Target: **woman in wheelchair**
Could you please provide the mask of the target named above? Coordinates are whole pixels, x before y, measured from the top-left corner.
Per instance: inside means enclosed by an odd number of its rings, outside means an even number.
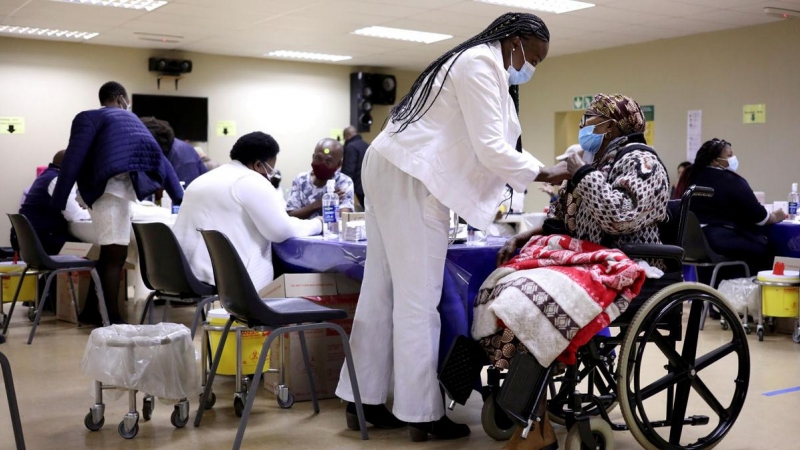
[[[726,436],[744,405],[750,374],[749,350],[744,328],[733,326],[714,341],[718,347],[699,355],[699,327],[704,305],[709,302],[733,325],[738,317],[719,293],[703,284],[682,282],[682,249],[673,244],[681,243],[692,196],[713,196],[712,189],[690,186],[679,203],[668,203],[669,187],[667,172],[654,150],[647,146],[641,134],[646,123],[637,103],[626,96],[598,94],[581,121],[580,140],[585,157],[572,156],[568,162],[573,178],[563,184],[543,228],[513,236],[498,254],[498,268],[484,283],[474,303],[473,340],[457,339],[439,373],[440,382],[454,403],[465,403],[488,354],[487,385],[480,388],[484,399],[481,421],[485,431],[496,440],[511,440],[504,449],[554,449],[559,446],[550,419],[568,427],[566,449],[614,449],[612,431],[628,430],[645,450],[711,449]],[[725,364],[724,377],[710,381],[705,369],[717,363]],[[625,423],[612,423],[608,413],[619,405]],[[619,333],[597,332],[612,326]]]
[[[543,227],[519,234],[511,238],[498,254],[498,265],[508,262],[518,249],[540,235],[562,235],[576,238],[587,243],[578,250],[584,254],[599,251],[599,246],[587,245],[592,243],[614,248],[623,243],[660,244],[658,223],[665,219],[669,192],[669,182],[667,172],[654,150],[647,146],[644,138],[645,118],[638,104],[627,96],[598,94],[584,114],[580,127],[579,141],[584,150],[582,158],[576,153],[567,160],[572,179],[563,183],[559,191],[558,200],[551,205],[549,215]],[[514,316],[525,310],[529,316],[510,321],[525,329],[515,329],[507,322],[497,333],[479,337],[483,312],[483,306],[492,301],[495,310],[503,307],[497,303],[503,295],[495,285],[489,289],[484,285],[476,303],[473,337],[479,338],[493,365],[501,369],[509,369],[510,361],[517,352],[530,353],[516,333],[522,333],[528,342],[545,332],[544,328],[553,328],[565,337],[575,334],[575,330],[587,321],[582,317],[572,317],[563,299],[555,299],[544,290],[557,281],[532,278],[522,281],[533,296],[528,306],[510,305]],[[634,287],[636,292],[628,291],[629,295],[618,295],[606,284],[576,283],[589,291],[589,298],[602,294],[592,291],[605,289],[611,292],[614,303],[605,306],[615,310],[611,319],[625,309],[628,302],[641,286],[644,276],[636,267],[618,271],[615,286],[623,291]],[[526,448],[535,449],[556,448],[557,441],[545,413],[544,423],[525,440],[519,439],[521,428],[506,448]],[[627,276],[637,280],[622,287],[619,282]],[[614,265],[624,264],[624,254],[614,258]],[[530,257],[527,246],[518,261]],[[661,260],[651,260],[652,266],[663,267]],[[562,346],[568,341],[555,336],[547,340],[561,341]],[[543,325],[541,317],[549,319],[550,324]],[[545,368],[552,361],[539,361]],[[540,409],[544,407],[545,396],[541,397]],[[538,251],[537,245],[530,245],[531,249]],[[576,243],[565,244],[573,249]],[[548,297],[539,301],[535,296]],[[604,253],[599,261],[609,257]],[[560,314],[550,314],[557,309]],[[551,263],[559,263],[558,257]]]

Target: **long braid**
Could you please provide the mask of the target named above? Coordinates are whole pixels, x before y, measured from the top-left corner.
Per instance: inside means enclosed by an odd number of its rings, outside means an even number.
[[[467,49],[513,36],[527,37],[535,37],[545,42],[549,42],[550,34],[544,22],[538,16],[527,13],[506,13],[498,18],[483,31],[446,52],[427,67],[414,82],[410,90],[391,111],[390,117],[392,122],[401,121],[401,126],[395,131],[398,133],[403,131],[411,124],[421,119],[431,107],[438,97],[452,67],[452,63],[447,69],[441,84],[432,101],[426,106],[435,83],[436,73],[453,57],[453,64]]]

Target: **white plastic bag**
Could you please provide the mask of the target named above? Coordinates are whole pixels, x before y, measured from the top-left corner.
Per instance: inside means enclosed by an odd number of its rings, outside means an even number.
[[[183,325],[171,323],[162,323],[154,325],[114,325],[93,330],[87,343],[81,365],[83,374],[104,384],[135,390],[164,399],[180,399],[194,396],[199,390],[196,354],[189,329]]]
[[[758,310],[761,298],[761,293],[760,286],[754,283],[753,278],[740,278],[738,279],[724,280],[719,285],[718,290],[729,302],[729,303],[738,313],[744,313],[745,307],[749,310],[750,314]]]

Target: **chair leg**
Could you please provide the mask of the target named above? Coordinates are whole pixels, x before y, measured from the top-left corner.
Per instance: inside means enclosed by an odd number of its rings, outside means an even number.
[[[165,305],[164,310],[162,316],[162,322],[167,322],[168,312],[168,311],[170,308],[170,300],[171,299],[167,298],[165,300]]]
[[[362,440],[368,440],[369,438],[362,404],[357,379],[355,368],[353,361],[351,349],[349,343],[349,337],[339,325],[333,323],[329,323],[329,327],[337,332],[340,336],[342,340],[345,356],[345,361],[347,365],[358,418],[362,436]]]
[[[76,320],[78,327],[81,327],[81,324],[79,320],[80,312],[79,313],[78,301],[72,277],[72,271],[66,273],[68,280],[70,289],[71,297],[71,301],[75,315]]]
[[[28,339],[27,344],[31,344],[33,339],[46,303],[49,298],[49,290],[52,280],[56,277],[56,272],[52,272],[48,274],[45,284],[44,290],[44,294],[37,310],[34,322]]]
[[[199,427],[205,409],[206,399],[210,396],[213,383],[221,358],[224,345],[234,320],[233,318],[229,318],[221,335],[217,350],[214,357],[211,370],[205,384],[203,393],[200,399],[200,402],[194,423],[194,427]],[[257,392],[257,388],[252,391]]]
[[[307,344],[304,331],[299,331],[299,336],[303,358],[307,373],[308,380],[314,411],[317,415],[320,411],[316,391],[313,372],[308,352]]]
[[[0,366],[2,369],[3,378],[8,401],[14,436],[17,450],[26,450],[17,401],[10,364],[6,356],[0,351]]]
[[[704,307],[702,313],[702,315],[700,321],[699,329],[702,331],[704,327],[705,322],[710,310],[710,303],[706,301],[704,303]]]
[[[154,299],[156,292],[152,291],[148,296],[145,303],[140,320],[140,324],[144,324],[146,317],[147,319],[148,311],[152,320],[152,310],[151,310]]]
[[[240,449],[246,427],[249,420],[249,416],[256,396],[258,392],[258,388],[266,359],[267,354],[272,342],[276,337],[276,335],[286,332],[286,328],[274,330],[269,334],[263,345],[251,384],[254,387],[249,390],[243,413],[240,420],[240,424],[237,433],[232,449],[236,450]]]
[[[28,267],[26,266],[21,275],[19,281],[17,288],[10,307],[8,315],[3,326],[2,334],[5,335],[7,334],[8,326],[12,316],[17,300],[23,284],[23,282],[28,271]]]
[[[107,305],[106,304],[101,282],[99,275],[96,269],[93,268],[90,273],[94,282],[95,286],[96,293],[98,298],[98,307],[101,315],[102,321],[104,326],[110,326],[110,321],[108,315]]]
[[[194,339],[198,325],[203,322],[204,322],[206,318],[206,314],[205,310],[206,306],[216,300],[219,297],[208,297],[202,299],[197,305],[194,316],[191,329],[190,328],[192,340]]]

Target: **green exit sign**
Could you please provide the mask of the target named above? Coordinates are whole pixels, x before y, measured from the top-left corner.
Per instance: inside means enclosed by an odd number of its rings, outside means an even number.
[[[594,97],[592,96],[576,96],[573,100],[573,110],[580,110],[587,109],[590,105]]]
[[[640,107],[644,115],[647,122],[651,122],[654,121],[654,105],[645,105]]]

